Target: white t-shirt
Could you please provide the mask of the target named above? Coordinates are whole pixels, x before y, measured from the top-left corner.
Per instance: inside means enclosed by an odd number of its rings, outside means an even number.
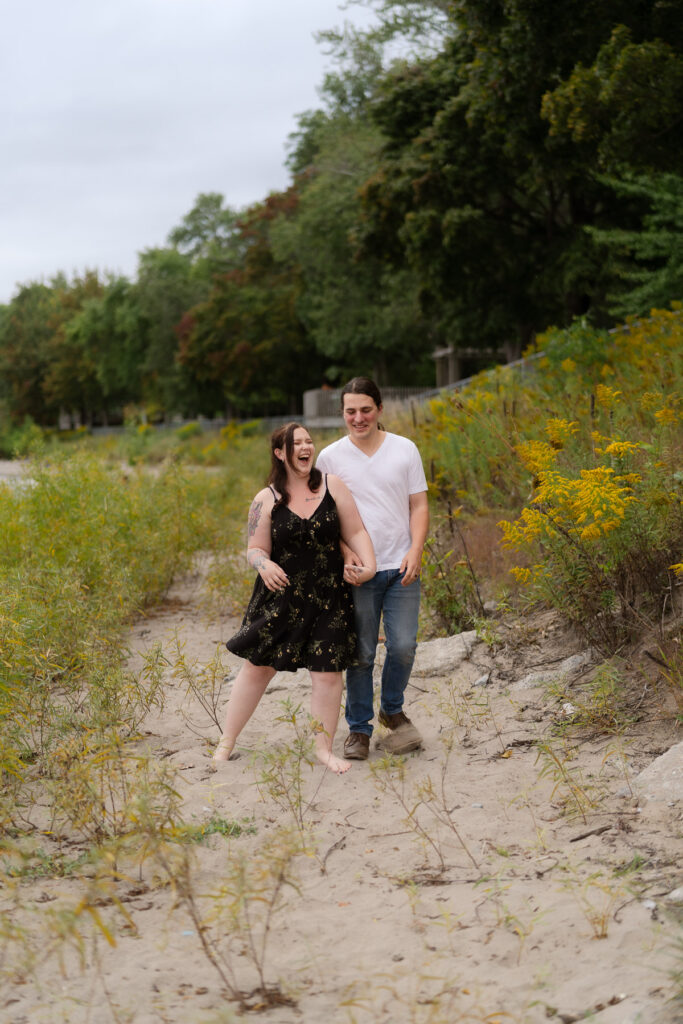
[[[374,547],[378,571],[398,568],[411,545],[409,495],[427,491],[427,483],[419,452],[413,441],[386,431],[382,445],[369,457],[346,436],[326,447],[319,454],[316,465],[324,473],[331,473],[340,477],[350,489]]]

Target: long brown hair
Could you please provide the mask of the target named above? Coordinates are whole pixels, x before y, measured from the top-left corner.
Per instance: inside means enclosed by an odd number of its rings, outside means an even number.
[[[282,496],[276,501],[276,505],[287,504],[290,496],[287,487],[287,475],[285,463],[275,455],[276,450],[284,451],[286,459],[291,464],[294,451],[294,434],[297,429],[306,429],[302,424],[293,421],[285,424],[274,431],[271,436],[271,468],[267,482]],[[313,465],[309,473],[308,482],[309,489],[313,492],[317,491],[320,486],[322,475],[319,469]]]

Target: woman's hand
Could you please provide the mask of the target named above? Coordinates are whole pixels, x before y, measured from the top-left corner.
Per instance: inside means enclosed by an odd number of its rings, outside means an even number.
[[[263,564],[256,567],[266,587],[272,591],[281,591],[288,585],[289,581],[287,575],[279,565],[270,559],[266,559]]]
[[[346,582],[354,586],[358,586],[373,578],[375,574],[375,569],[370,567],[358,564],[345,564],[343,577]]]
[[[248,561],[258,572],[267,588],[272,591],[279,591],[284,589],[288,585],[289,581],[287,574],[278,564],[268,557],[264,551],[256,548],[251,548],[248,554]]]

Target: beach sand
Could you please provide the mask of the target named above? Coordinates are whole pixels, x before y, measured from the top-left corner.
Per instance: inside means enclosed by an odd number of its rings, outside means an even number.
[[[405,708],[424,736],[424,746],[390,771],[373,744],[369,763],[355,762],[343,777],[303,763],[300,800],[276,793],[273,752],[279,744],[293,744],[292,706],[303,724],[311,690],[307,672],[277,675],[238,743],[239,759],[216,766],[210,758],[219,732],[173,668],[178,644],[194,676],[220,653],[217,701],[222,711],[239,661],[222,647],[237,621],[203,607],[201,573],[174,586],[166,602],[131,628],[132,665],[159,643],[167,659],[164,708],[150,712],[138,747],[173,772],[185,823],[238,822],[243,833],[231,839],[216,833],[191,846],[191,885],[198,917],[192,918],[182,890],[149,861],[135,877],[124,871],[111,892],[125,912],[111,946],[93,926],[94,943],[64,958],[63,973],[52,960],[39,973],[5,983],[0,1000],[0,1020],[9,1024],[46,1021],[217,1024],[237,1019],[239,1006],[226,995],[226,975],[255,1012],[264,1001],[249,944],[263,939],[262,915],[275,869],[269,843],[281,852],[304,837],[308,852],[283,859],[283,884],[269,923],[261,968],[273,1004],[258,1017],[271,1024],[523,1022],[596,1020],[600,1024],[662,1024],[683,1019],[670,972],[683,969],[683,954],[673,955],[683,913],[681,839],[683,745],[655,667],[636,652],[630,666],[632,724],[618,737],[568,727],[596,659],[549,611],[523,620],[492,619],[493,646],[471,634],[421,644]],[[76,877],[23,879],[21,900],[26,908],[73,900],[86,882]],[[231,931],[231,897],[220,887],[234,883],[239,863],[250,867],[251,930]],[[340,754],[346,730],[342,716],[334,747]],[[221,976],[201,940],[213,941]],[[284,770],[296,776],[297,761],[289,757]]]

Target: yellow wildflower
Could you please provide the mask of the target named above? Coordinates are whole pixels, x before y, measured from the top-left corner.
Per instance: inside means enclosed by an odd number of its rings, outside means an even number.
[[[641,408],[646,411],[652,409],[656,406],[659,405],[662,399],[662,395],[655,392],[647,391],[641,396],[640,401]]]
[[[599,405],[607,409],[611,408],[615,404],[617,399],[622,393],[622,392],[609,387],[609,386],[601,384],[597,384],[596,389],[596,400]]]
[[[553,465],[556,460],[556,454],[552,447],[545,442],[532,440],[524,442],[514,447],[524,465],[534,473],[538,473]]]
[[[618,458],[623,458],[631,454],[642,446],[638,443],[617,440],[610,443],[604,450],[606,455],[612,455]]]
[[[676,423],[678,417],[675,411],[667,406],[654,413],[655,417],[659,423],[664,424]]]
[[[576,368],[577,364],[572,359],[568,357],[562,361],[561,366],[562,369],[565,373],[570,374],[574,372]]]
[[[510,571],[513,576],[519,583],[524,584],[530,583],[533,577],[530,569],[522,567],[513,567]]]
[[[578,433],[578,423],[575,421],[569,421],[559,418],[550,418],[546,423],[545,429],[551,443],[559,444],[563,444],[574,434]]]
[[[668,567],[673,570],[677,576],[683,576],[683,563],[677,563]]]

